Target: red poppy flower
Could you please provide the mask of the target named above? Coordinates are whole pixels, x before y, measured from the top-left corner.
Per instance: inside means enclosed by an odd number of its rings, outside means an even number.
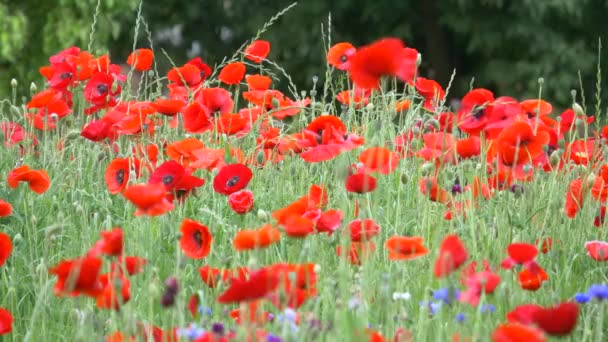
[[[313,220],[307,217],[302,216],[295,214],[287,217],[284,221],[280,223],[284,229],[287,236],[295,238],[304,238],[310,234],[314,233],[314,229],[315,225]]]
[[[254,204],[254,199],[253,192],[246,190],[240,190],[229,195],[228,199],[228,203],[231,209],[238,214],[245,214],[253,210]]]
[[[180,86],[184,86],[195,87],[199,85],[202,81],[201,73],[200,69],[196,66],[188,63],[178,68],[177,67],[172,69],[168,72],[167,77],[171,82]]]
[[[121,306],[129,301],[130,297],[130,283],[129,279],[121,275],[111,274],[102,274],[100,277],[100,281],[103,287],[103,291],[97,298],[97,307],[101,309],[106,309],[119,310]]]
[[[345,249],[340,245],[336,246],[336,255],[340,257],[345,258],[353,265],[361,265],[363,261],[369,259],[375,250],[375,245],[372,241],[360,242],[353,241],[348,244]]]
[[[270,51],[270,42],[262,40],[257,40],[253,42],[244,50],[245,58],[254,62],[255,63],[261,63],[267,56]]]
[[[272,82],[272,80],[270,77],[257,74],[255,75],[247,75],[245,78],[248,85],[250,91],[254,91],[258,90],[263,91],[268,90]]]
[[[225,134],[229,136],[234,135],[240,136],[246,134],[250,127],[250,122],[239,114],[228,113],[224,113],[217,117],[215,121],[215,125],[216,131],[220,134]]]
[[[160,165],[152,174],[149,180],[149,184],[163,184],[169,192],[174,193],[181,199],[185,198],[193,188],[199,187],[205,184],[205,180],[194,176],[192,176],[192,171],[183,167],[183,166],[175,161],[171,160]]]
[[[461,302],[465,302],[473,306],[478,306],[483,293],[489,294],[493,293],[501,281],[500,276],[489,269],[487,269],[480,272],[474,273],[465,279],[465,284],[468,288],[460,293],[459,300]]]
[[[397,168],[399,161],[399,157],[397,153],[391,151],[386,148],[382,147],[374,147],[364,150],[359,156],[359,161],[364,164],[367,170],[371,172],[378,172],[387,175],[393,172]]]
[[[202,81],[206,80],[211,74],[212,72],[211,68],[205,63],[203,61],[200,57],[193,58],[186,63],[197,67],[199,69],[199,73]]]
[[[138,159],[126,158],[116,158],[110,162],[110,163],[106,169],[105,174],[105,182],[108,189],[111,194],[118,194],[124,190],[129,180],[131,168],[134,169],[136,177],[139,177],[140,169],[140,162]]]
[[[6,217],[11,215],[12,211],[12,206],[7,202],[3,200],[0,200],[0,217]]]
[[[118,256],[122,255],[123,250],[123,246],[124,236],[122,228],[118,227],[110,231],[103,231],[99,234],[101,235],[101,240],[97,241],[90,251],[89,250],[88,256],[93,257],[97,257],[103,254],[110,256]]]
[[[471,135],[478,135],[485,127],[489,121],[489,117],[491,112],[492,104],[494,100],[494,94],[490,91],[482,88],[478,88],[472,90],[463,97],[460,108],[457,114],[459,122],[458,128]]]
[[[154,60],[154,54],[152,50],[146,48],[142,48],[134,51],[129,55],[127,59],[127,63],[135,69],[139,71],[146,71],[150,69]]]
[[[198,269],[199,274],[203,282],[210,288],[214,288],[220,280],[225,281],[232,278],[237,278],[246,281],[249,271],[247,268],[241,267],[234,269],[235,270],[214,268],[209,266],[205,266]]]
[[[12,243],[9,236],[6,234],[2,232],[0,232],[0,267],[4,264],[9,257],[11,253],[12,249]]]
[[[106,139],[113,140],[117,138],[116,130],[111,124],[104,120],[93,120],[82,128],[81,135],[83,137],[94,142],[98,142]]]
[[[465,159],[475,157],[480,155],[481,149],[481,143],[479,137],[475,136],[468,137],[470,138],[461,139],[456,141],[456,151],[459,157]]]
[[[350,60],[349,74],[351,79],[357,87],[364,88],[378,88],[381,76],[395,76],[399,73],[402,63],[401,57],[405,48],[404,44],[400,39],[394,38],[384,38],[366,46],[360,47]]]
[[[183,220],[180,230],[182,236],[180,239],[180,246],[185,255],[194,259],[201,259],[206,257],[210,253],[213,240],[213,237],[209,231],[208,227],[196,221],[187,218]]]
[[[147,215],[150,216],[157,216],[162,215],[169,211],[173,210],[174,206],[171,202],[169,202],[166,196],[167,190],[163,184],[139,184],[128,187],[123,193],[123,196],[137,207],[135,212],[135,216]]]
[[[440,251],[435,263],[434,274],[437,278],[445,277],[465,263],[468,257],[468,254],[464,245],[457,235],[449,235],[445,237],[440,246]]]
[[[114,79],[113,75],[101,72],[97,72],[90,78],[85,87],[84,92],[84,98],[93,105],[92,107],[85,109],[85,114],[92,114],[98,110],[115,106],[117,103],[115,96],[120,94],[121,90],[120,84],[117,86],[115,90],[112,90]]]
[[[272,269],[268,267],[269,268],[263,268],[250,274],[247,280],[233,278],[228,289],[217,297],[217,301],[224,304],[244,302],[257,300],[262,298],[277,288],[280,282],[280,275]]]
[[[584,201],[585,192],[583,186],[583,179],[574,179],[569,185],[566,193],[565,208],[566,215],[571,218],[574,218],[582,206]]]
[[[214,87],[216,88],[208,88],[202,89],[195,100],[208,109],[209,113],[214,115],[220,113],[218,114],[231,113],[233,110],[234,104],[231,93],[226,90],[222,88]]]
[[[599,241],[591,241],[585,242],[584,246],[587,251],[587,255],[589,255],[593,259],[597,261],[608,261],[608,242],[603,241]]]
[[[532,327],[529,327],[521,324],[515,323],[507,323],[500,325],[493,331],[492,336],[492,342],[545,342],[547,341],[542,332]]]
[[[67,260],[61,262],[57,265],[48,271],[52,274],[57,275],[58,279],[54,289],[56,295],[61,296],[65,294],[73,296],[79,295],[81,292],[92,297],[97,297],[103,289],[101,285],[99,277],[103,259],[94,257],[82,257],[82,258]]]
[[[12,314],[7,310],[2,308],[0,308],[0,336],[8,334],[12,332],[13,318]]]
[[[240,230],[235,236],[233,240],[233,245],[237,251],[251,250],[256,249],[264,248],[273,244],[279,241],[281,236],[280,231],[269,224],[267,224],[257,229],[249,230]]]
[[[546,333],[553,336],[565,336],[570,334],[574,329],[577,322],[579,311],[578,305],[573,302],[565,302],[553,307],[547,308],[541,307],[534,311],[533,316],[534,323],[542,330]]]
[[[385,246],[389,253],[388,258],[391,260],[410,260],[418,258],[423,256],[429,253],[429,251],[423,244],[423,239],[424,238],[420,237],[393,236],[386,240]]]
[[[252,171],[245,165],[236,163],[224,166],[214,178],[213,187],[216,192],[221,194],[228,195],[245,188],[249,183],[253,175]]]
[[[518,306],[506,315],[508,322],[513,323],[519,323],[525,325],[530,325],[534,323],[534,315],[537,310],[541,308],[541,306],[533,304],[524,304]]]
[[[536,246],[531,244],[525,243],[512,243],[507,247],[507,251],[510,258],[513,261],[517,264],[525,264],[534,260],[538,254],[538,250]]]
[[[544,270],[539,265],[533,269],[525,268],[518,274],[518,280],[522,289],[530,291],[534,291],[538,290],[541,286],[543,282],[548,280],[548,276]]]
[[[581,119],[584,123],[590,124],[594,122],[594,116],[580,115],[576,114],[573,109],[568,109],[560,114],[559,131],[560,136],[565,134],[569,132],[573,127],[577,119]]]
[[[27,182],[30,189],[38,194],[42,194],[47,191],[50,186],[50,179],[46,171],[42,170],[31,170],[28,165],[23,165],[14,169],[8,174],[7,179],[7,185],[11,188],[17,188],[20,181],[21,182]]]
[[[325,232],[329,233],[330,235],[334,232],[340,227],[343,215],[342,211],[333,209],[325,211],[318,217],[315,223],[315,230],[320,233]]]
[[[508,166],[530,162],[539,155],[543,153],[543,146],[549,142],[549,137],[548,133],[538,130],[535,135],[531,126],[526,122],[520,121],[516,121],[509,126],[503,129],[496,139],[497,151],[501,158],[503,163]]]
[[[346,42],[342,42],[334,45],[329,49],[327,56],[327,63],[335,67],[340,70],[349,70],[351,65],[350,61],[353,55],[354,56],[356,52],[356,48],[351,44]]]
[[[111,264],[111,269],[112,273],[122,274],[123,269],[126,270],[128,275],[132,276],[142,272],[144,267],[147,262],[146,259],[134,256],[120,256],[116,261]]]
[[[443,100],[445,96],[445,92],[439,83],[431,79],[427,79],[422,77],[417,77],[415,83],[415,87],[418,92],[425,100],[424,107],[431,110],[438,106],[439,102]]]
[[[223,67],[218,76],[218,79],[224,83],[230,85],[238,84],[243,78],[245,74],[246,68],[244,64],[240,62],[233,62]]]
[[[150,103],[150,106],[156,110],[160,114],[168,116],[173,116],[181,111],[184,107],[186,105],[185,102],[180,99],[167,99],[159,98],[154,102]]]
[[[436,178],[425,177],[427,178],[421,178],[419,182],[419,188],[420,192],[430,199],[431,201],[443,203],[448,203],[450,200],[450,194],[445,190],[440,188],[437,182]]]
[[[371,192],[375,190],[377,186],[377,181],[373,176],[363,173],[359,173],[350,175],[346,178],[345,185],[347,192],[353,192],[361,194]]]
[[[380,232],[380,226],[372,219],[357,219],[349,222],[349,232],[351,241],[360,242],[369,240]]]

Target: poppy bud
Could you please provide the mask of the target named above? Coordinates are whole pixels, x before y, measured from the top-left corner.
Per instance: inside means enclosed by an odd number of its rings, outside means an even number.
[[[269,216],[264,210],[260,209],[257,212],[258,219],[264,221],[268,220]]]
[[[592,172],[588,175],[588,176],[586,180],[587,182],[588,187],[592,188],[595,182],[596,175]]]
[[[554,150],[556,151],[553,151],[550,157],[550,164],[553,166],[557,166],[561,158],[561,152],[558,150]]]
[[[314,83],[315,85],[318,81],[319,77],[316,75],[312,76],[313,85]]]
[[[315,274],[319,274],[320,273],[322,268],[321,269],[321,265],[317,264],[315,264],[314,268],[313,266],[313,271]]]
[[[429,119],[428,125],[433,127],[435,130],[439,130],[440,128],[440,124],[437,120],[433,119],[431,119],[430,121]]]
[[[572,89],[570,92],[570,93],[573,98],[576,98],[577,94],[577,90],[576,89]]]
[[[325,108],[324,108],[323,104],[319,102],[315,102],[313,106],[312,106],[314,110],[319,112],[323,112]]]
[[[45,230],[45,236],[48,238],[53,237],[51,236],[57,235],[61,233],[63,229],[63,226],[58,224],[47,227]]]
[[[431,163],[424,163],[421,167],[421,172],[423,176],[425,176],[429,174],[434,168],[434,165]]]
[[[37,91],[37,87],[35,83],[33,82],[31,82],[30,86],[30,90],[31,94],[35,94]]]
[[[280,101],[276,98],[272,98],[271,103],[273,108],[275,108],[275,109],[280,107]]]
[[[574,111],[577,116],[580,115],[585,115],[583,108],[577,103],[575,102],[572,106],[573,111]]]
[[[146,73],[148,73],[148,77],[152,78],[156,75],[155,74],[154,70],[150,70]]]
[[[22,242],[23,240],[22,234],[18,233],[16,234],[15,234],[12,241],[13,245],[16,245]]]
[[[99,161],[103,161],[106,157],[106,153],[103,151],[102,151],[98,153],[96,158],[98,162]]]
[[[74,140],[81,136],[81,131],[76,130],[72,130],[66,134],[65,139],[67,141]]]
[[[10,82],[10,84],[12,88],[16,88],[18,85],[18,81],[14,78],[12,78]]]
[[[575,126],[578,128],[582,127],[584,125],[584,121],[582,119],[578,118],[575,121]]]
[[[400,177],[400,180],[402,184],[407,184],[409,181],[409,177],[406,173],[402,173]]]
[[[310,92],[310,96],[314,98],[315,96],[316,98],[317,91],[314,89],[313,88]]]
[[[539,85],[543,85],[544,83],[544,79],[543,77],[539,77],[538,80]]]
[[[10,111],[11,115],[15,116],[19,116],[20,115],[20,111],[18,107],[14,106],[11,105],[10,107]]]
[[[368,111],[372,111],[374,108],[373,102],[372,104],[371,102],[367,104],[366,108]]]
[[[265,162],[266,158],[265,152],[262,150],[261,150],[257,152],[256,157],[256,162],[261,165],[262,164]]]
[[[563,139],[559,139],[558,142],[558,147],[562,149],[565,148],[565,140]]]
[[[422,57],[421,53],[418,53],[416,61],[416,66],[420,66],[422,62]]]
[[[411,130],[412,132],[412,133],[416,135],[420,133],[420,128],[416,126],[414,126],[414,128],[413,126]]]
[[[44,277],[47,273],[47,268],[48,268],[45,262],[44,263],[44,259],[41,259],[39,264],[36,267],[36,272],[39,276]]]

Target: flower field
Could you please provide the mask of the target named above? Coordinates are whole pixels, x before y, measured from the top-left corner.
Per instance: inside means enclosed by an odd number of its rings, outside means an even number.
[[[542,96],[543,79],[539,79],[538,98],[518,99],[475,86],[454,106],[446,105],[450,84],[440,84],[418,72],[423,56],[397,38],[382,38],[362,46],[327,41],[326,65],[318,65],[324,80],[314,77],[312,89],[296,89],[271,53],[276,47],[257,36],[228,58],[213,65],[197,57],[160,74],[155,61],[168,56],[142,46],[127,56],[96,55],[74,46],[54,54],[39,70],[45,85],[32,85],[30,94],[16,94],[0,103],[0,334],[5,341],[496,341],[601,341],[608,340],[608,238],[605,218],[608,195],[607,127],[602,127],[602,105],[573,92],[572,108],[558,109]],[[276,89],[279,82],[291,84],[284,93]]]

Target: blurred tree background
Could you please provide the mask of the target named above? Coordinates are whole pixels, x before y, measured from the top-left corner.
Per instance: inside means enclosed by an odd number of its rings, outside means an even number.
[[[309,90],[312,86],[312,76],[320,76],[321,82],[325,72],[325,56],[321,23],[327,30],[328,16],[331,12],[331,42],[348,41],[359,47],[383,36],[400,37],[410,46],[418,49],[423,55],[422,75],[435,79],[446,87],[455,68],[456,74],[450,97],[460,97],[468,90],[473,79],[475,87],[489,88],[498,94],[526,98],[538,96],[538,77],[544,77],[543,97],[564,107],[571,102],[571,89],[583,87],[589,108],[593,108],[598,60],[598,40],[608,38],[608,0],[522,0],[516,1],[494,0],[375,0],[303,0],[281,18],[261,37],[271,42],[272,48],[269,58],[283,66],[300,90]],[[288,0],[144,0],[141,12],[146,23],[141,26],[136,47],[149,47],[151,38],[161,70],[167,70],[170,63],[161,52],[162,47],[177,65],[192,57],[201,56],[209,65],[219,64],[225,56],[231,56],[238,47],[253,36],[271,17],[292,2]],[[0,0],[0,81],[7,84],[10,77],[41,82],[35,71],[53,53],[74,44],[86,48],[97,0]],[[139,0],[101,0],[94,47],[96,52],[109,50],[114,61],[124,61],[132,47]],[[608,56],[603,48],[601,60],[603,66]]]

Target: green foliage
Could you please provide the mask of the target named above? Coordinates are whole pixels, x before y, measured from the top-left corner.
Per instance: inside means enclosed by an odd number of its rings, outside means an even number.
[[[52,55],[61,50],[74,45],[84,48],[88,47],[92,21],[96,12],[97,0],[62,0],[48,1],[26,0],[15,1],[9,0],[8,4],[0,3],[0,95],[7,95],[9,79],[14,78],[20,80],[20,93],[25,94],[31,80],[40,83],[41,79],[37,72],[38,67],[48,63],[48,56]],[[110,39],[118,37],[121,32],[126,26],[120,24],[119,16],[136,16],[133,11],[138,4],[138,0],[101,0],[99,8],[94,36],[93,52],[103,52],[108,51],[107,44]]]
[[[459,98],[468,90],[471,79],[475,78],[474,86],[490,88],[499,94],[521,97],[536,97],[538,93],[538,77],[545,77],[543,94],[552,102],[566,107],[571,103],[570,89],[580,88],[578,74],[580,69],[585,92],[592,98],[596,77],[598,38],[605,38],[608,34],[603,15],[608,9],[608,3],[602,0],[516,1],[493,0],[387,1],[343,0],[328,1],[310,0],[302,1],[274,25],[262,38],[271,41],[273,48],[270,58],[281,63],[301,90],[312,88],[312,76],[322,74],[325,53],[322,38],[321,23],[327,28],[328,14],[332,17],[331,28],[332,42],[349,41],[356,45],[363,45],[383,36],[396,36],[404,39],[408,45],[417,48],[423,55],[422,73],[436,79],[446,87],[454,68],[458,72],[452,95]],[[211,64],[220,63],[224,56],[229,56],[274,14],[291,3],[291,0],[207,1],[201,3],[184,0],[176,0],[168,2],[144,2],[143,13],[153,33],[174,28],[182,33],[180,39],[155,39],[155,47],[165,48],[177,63],[186,62],[194,42],[198,42],[202,50],[200,54]],[[131,48],[132,36],[129,32],[116,42],[114,47],[123,55]],[[147,46],[147,38],[141,37],[139,44]],[[136,18],[129,18],[129,26]],[[166,68],[170,64],[162,60]]]

